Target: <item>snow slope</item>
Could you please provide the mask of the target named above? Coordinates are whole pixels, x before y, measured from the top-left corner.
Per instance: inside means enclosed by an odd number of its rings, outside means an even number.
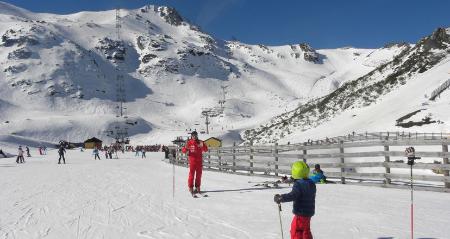
[[[278,189],[252,187],[248,182],[259,178],[204,171],[202,188],[210,197],[194,199],[186,191],[187,168],[175,167],[175,197],[172,197],[172,165],[162,162],[163,153],[149,153],[146,159],[135,158],[133,154],[120,155],[121,159],[94,161],[91,152],[68,151],[66,165],[58,165],[56,151],[51,149],[48,155],[37,156],[37,150],[32,148],[32,158],[26,158],[26,164],[16,165],[13,159],[0,159],[0,186],[2,190],[0,197],[0,239],[63,238],[222,238],[281,238],[277,206],[273,201],[273,194],[290,192],[290,188],[284,185]],[[317,185],[316,214],[313,218],[311,226],[315,238],[357,239],[372,238],[409,238],[409,223],[410,191],[403,190],[333,184]],[[450,219],[448,211],[449,194],[417,191],[415,195],[415,238],[449,238],[450,229],[444,226]],[[284,203],[281,213],[285,238],[289,237],[292,203]]]
[[[0,1],[0,33],[2,37],[0,48],[0,135],[15,135],[27,137],[37,140],[57,142],[62,139],[78,142],[94,136],[106,141],[111,141],[105,133],[116,123],[116,66],[125,78],[128,121],[138,123],[128,125],[133,143],[169,143],[175,136],[184,135],[192,129],[206,131],[201,113],[205,108],[217,110],[222,91],[220,86],[227,86],[226,102],[223,113],[211,118],[210,134],[202,137],[214,136],[224,138],[227,142],[238,141],[243,130],[255,127],[282,113],[295,109],[298,105],[330,93],[345,83],[361,77],[382,64],[390,61],[408,45],[393,45],[379,49],[360,49],[348,48],[315,50],[306,44],[272,47],[215,39],[185,21],[174,9],[156,6],[147,6],[132,10],[120,10],[122,26],[120,36],[123,44],[117,41],[115,25],[115,11],[87,12],[65,15],[33,13]],[[123,53],[123,60],[118,58]]]
[[[405,49],[392,60],[382,64],[374,70],[352,81],[347,81],[331,93],[320,98],[310,100],[291,111],[279,115],[259,126],[245,131],[243,135],[247,142],[252,141],[257,144],[292,141],[299,142],[307,137],[315,138],[319,137],[345,135],[353,132],[390,131],[447,132],[450,128],[448,121],[450,117],[448,107],[450,100],[448,87],[434,100],[431,93],[449,81],[448,63],[450,58],[450,38],[449,29],[438,28],[429,36],[422,38],[414,46],[404,45]]]

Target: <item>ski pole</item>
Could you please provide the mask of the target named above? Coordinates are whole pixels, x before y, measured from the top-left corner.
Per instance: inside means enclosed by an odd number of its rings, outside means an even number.
[[[415,238],[414,237],[413,235],[414,229],[413,231],[414,225],[414,211],[413,194],[413,165],[411,162],[410,166],[410,170],[411,188],[411,206],[410,210],[411,216],[411,223],[410,221],[411,227],[411,239]]]
[[[278,207],[279,211],[278,209],[279,215],[280,227],[281,231],[282,239],[284,239],[283,227],[282,224],[281,214],[282,208],[281,210],[281,205],[282,204],[278,203]]]
[[[414,237],[413,235],[414,233],[414,202],[413,193],[414,189],[413,184],[413,165],[415,164],[415,160],[417,159],[421,159],[421,157],[416,157],[415,155],[415,151],[414,147],[408,147],[405,151],[406,157],[407,155],[408,163],[406,164],[410,165],[410,178],[411,192],[411,196],[410,215],[411,219],[410,223],[411,231],[411,239],[415,238]]]
[[[172,156],[173,171],[172,169],[173,173],[173,199],[175,195],[175,158],[174,160]]]

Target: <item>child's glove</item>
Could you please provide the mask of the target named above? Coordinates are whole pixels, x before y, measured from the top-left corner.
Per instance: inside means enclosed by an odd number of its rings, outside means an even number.
[[[274,202],[278,204],[280,204],[282,199],[282,196],[280,194],[276,194],[275,196],[274,194]]]
[[[405,154],[408,158],[415,158],[415,151],[414,147],[408,147],[407,149],[406,147]]]

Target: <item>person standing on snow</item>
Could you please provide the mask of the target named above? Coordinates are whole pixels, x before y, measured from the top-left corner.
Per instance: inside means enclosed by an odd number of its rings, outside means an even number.
[[[198,139],[198,134],[195,130],[191,134],[191,139],[188,140],[182,150],[183,153],[188,153],[189,167],[188,188],[190,193],[200,193],[201,180],[202,172],[202,165],[203,161],[202,156],[203,152],[209,151],[206,145],[203,141]],[[193,189],[194,183],[194,176],[195,178],[195,190]]]
[[[27,157],[31,157],[30,152],[30,150],[28,146],[26,146]]]
[[[107,160],[109,155],[108,152],[108,147],[105,146],[104,149],[105,157]]]
[[[61,159],[63,159],[63,163],[65,164],[65,155],[66,151],[63,145],[60,145],[60,148],[58,150],[59,157],[58,164],[61,164]]]
[[[274,200],[277,204],[293,201],[293,209],[292,211],[294,215],[291,225],[291,239],[312,239],[313,237],[310,228],[310,222],[311,218],[315,213],[315,207],[316,185],[312,180],[308,178],[309,168],[303,161],[297,161],[292,166],[291,174],[294,180],[294,184],[291,192],[286,194],[277,194],[274,196]]]
[[[16,158],[16,163],[24,163],[24,158],[23,156],[24,152],[21,146],[19,146],[18,151],[17,160]]]
[[[114,150],[112,146],[108,148],[108,152],[107,152],[109,156],[110,159],[112,159],[112,155],[113,151]]]
[[[98,148],[94,148],[93,152],[94,156],[94,160],[96,160],[98,158],[100,160],[101,160],[99,156],[99,152]]]
[[[144,146],[141,151],[142,157],[142,158],[146,158],[146,150]]]

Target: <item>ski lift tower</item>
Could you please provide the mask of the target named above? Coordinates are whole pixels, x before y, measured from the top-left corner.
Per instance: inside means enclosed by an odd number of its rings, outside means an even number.
[[[223,85],[221,86],[222,90],[222,97],[219,101],[221,113],[225,112],[224,111],[224,105],[226,102],[226,89],[228,86]]]
[[[213,113],[213,110],[211,109],[205,108],[207,109],[203,109],[201,114],[205,117],[206,133],[207,134],[209,134],[209,123],[210,125],[209,116],[210,118]]]
[[[128,135],[128,128],[126,125],[128,117],[126,114],[126,109],[125,105],[126,101],[126,95],[124,77],[122,73],[120,67],[122,64],[124,59],[125,49],[124,45],[120,37],[120,29],[122,28],[121,21],[120,12],[120,8],[116,8],[116,35],[118,44],[117,45],[118,50],[114,54],[116,77],[116,111],[116,122],[113,130],[109,130],[110,134],[108,134],[116,140],[116,143],[123,145],[129,142]]]

